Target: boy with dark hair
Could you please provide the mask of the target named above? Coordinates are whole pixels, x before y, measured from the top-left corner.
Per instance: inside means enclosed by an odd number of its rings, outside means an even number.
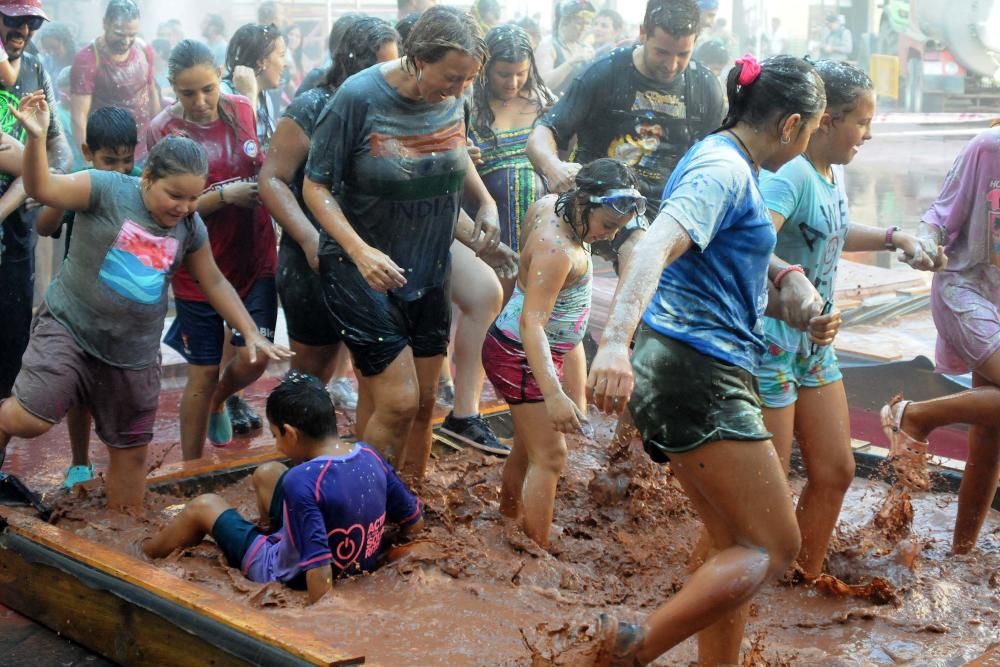
[[[87,120],[86,139],[80,147],[84,160],[95,169],[103,171],[116,171],[120,173],[135,176],[141,175],[141,170],[135,167],[135,152],[138,141],[136,120],[128,110],[117,107],[104,107],[93,112]],[[93,466],[89,459],[89,440],[92,422],[90,412],[86,407],[81,406],[69,409],[66,419],[72,451],[72,462],[66,473],[63,488],[68,488],[93,478]],[[64,225],[66,229],[64,256],[68,255],[75,213],[46,206],[42,208],[36,220],[36,230],[39,235],[58,238]]]
[[[338,438],[336,416],[331,397],[320,380],[311,375],[291,371],[268,398],[266,412],[278,449],[299,465],[289,469],[279,463],[262,464],[252,475],[260,516],[268,518],[271,532],[265,534],[216,494],[197,496],[164,529],[142,543],[143,551],[152,558],[164,558],[176,549],[196,545],[210,533],[233,567],[239,567],[245,576],[256,582],[278,581],[300,587],[304,577],[310,603],[318,601],[332,586],[333,577],[374,570],[382,551],[382,541],[387,521],[399,525],[406,536],[423,528],[421,504],[380,455],[365,443],[348,444]]]

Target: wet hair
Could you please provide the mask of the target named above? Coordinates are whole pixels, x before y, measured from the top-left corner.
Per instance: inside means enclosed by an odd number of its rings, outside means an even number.
[[[615,31],[619,33],[624,29],[624,19],[620,13],[612,9],[603,9],[595,15],[595,19],[597,18],[606,17],[610,20]]]
[[[698,46],[694,52],[693,57],[697,62],[707,66],[714,66],[721,67],[730,61],[730,55],[724,42],[715,39],[706,41]]]
[[[839,120],[856,108],[858,100],[864,93],[874,90],[874,85],[869,75],[856,67],[845,62],[830,60],[822,60],[813,63],[816,70],[824,83],[826,98],[826,110],[834,120]]]
[[[222,15],[213,13],[206,16],[206,27],[212,29],[217,34],[221,36],[225,34],[225,21]]]
[[[168,79],[172,86],[181,72],[196,66],[205,66],[217,73],[218,65],[209,47],[200,41],[190,39],[186,39],[179,42],[172,50],[168,59],[167,66]],[[232,129],[238,137],[241,129],[235,107],[231,101],[220,95],[218,106],[218,113],[223,122]]]
[[[259,69],[259,61],[268,57],[275,50],[277,40],[283,36],[279,28],[272,23],[266,25],[251,23],[242,26],[234,33],[229,42],[227,50],[225,66],[227,71],[226,78],[231,80],[233,72],[237,66],[245,66],[257,73]]]
[[[617,160],[610,158],[600,158],[583,166],[575,177],[575,187],[559,196],[555,205],[555,213],[566,221],[581,239],[586,237],[590,230],[590,213],[601,205],[589,202],[589,196],[600,196],[614,189],[638,188],[638,179],[632,168]],[[580,216],[580,225],[577,229],[576,219],[578,207],[582,205],[584,207]]]
[[[333,57],[333,63],[326,73],[325,84],[331,87],[337,88],[349,77],[375,64],[377,60],[377,53],[384,44],[392,42],[398,43],[399,36],[395,29],[385,20],[377,17],[366,16],[358,19],[345,32]]]
[[[176,135],[167,135],[159,140],[148,153],[145,159],[143,174],[151,183],[167,177],[179,175],[193,175],[204,178],[208,175],[208,159],[206,153],[199,143],[187,137]]]
[[[137,127],[136,120],[130,111],[120,107],[111,106],[100,108],[89,115],[86,126],[86,146],[93,152],[103,149],[113,150],[121,147],[134,148],[138,144]]]
[[[646,9],[643,21],[643,28],[646,39],[652,38],[656,28],[659,28],[675,38],[680,38],[698,34],[700,30],[700,12],[695,0],[649,0]]]
[[[475,128],[480,135],[489,138],[495,146],[497,139],[492,127],[496,117],[490,105],[490,97],[488,75],[491,67],[498,61],[517,63],[527,60],[529,64],[528,77],[524,87],[529,98],[536,103],[539,113],[555,104],[555,100],[551,93],[545,86],[539,74],[528,34],[520,27],[510,23],[492,28],[487,34],[485,39],[489,54],[489,58],[484,68],[485,75],[477,79],[473,92],[473,106],[475,118]]]
[[[436,5],[426,10],[419,18],[404,45],[406,67],[412,72],[416,71],[416,59],[420,59],[427,63],[436,63],[445,57],[449,51],[459,51],[472,57],[484,64],[488,55],[486,45],[479,25],[471,14],[455,7],[444,5]]]
[[[754,82],[744,86],[737,82],[743,67],[742,63],[735,65],[728,74],[726,87],[729,104],[729,110],[719,130],[731,129],[741,121],[756,129],[761,129],[772,122],[778,130],[786,119],[793,114],[800,114],[805,121],[824,112],[826,99],[822,80],[811,63],[803,58],[780,55],[762,61],[760,74]]]
[[[140,19],[141,14],[140,9],[134,0],[110,0],[106,9],[104,16],[104,22],[108,24],[122,23],[126,23]]]
[[[515,22],[514,24],[524,29],[527,34],[535,40],[536,44],[542,40],[542,32],[540,27],[536,21],[529,17],[523,17]]]
[[[400,36],[401,44],[405,44],[414,27],[422,14],[421,12],[413,12],[405,16],[397,22],[395,28]]]
[[[358,20],[365,17],[364,13],[352,12],[339,17],[334,23],[331,28],[328,39],[328,51],[332,62],[335,57],[336,52],[340,42],[348,29]]]
[[[286,426],[292,426],[311,439],[318,440],[338,435],[336,415],[332,399],[322,381],[312,375],[296,371],[290,371],[284,377],[281,382],[269,395],[266,404],[266,415],[271,425],[284,435]]]

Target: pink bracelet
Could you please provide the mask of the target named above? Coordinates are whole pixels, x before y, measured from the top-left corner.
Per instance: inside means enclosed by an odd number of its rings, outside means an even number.
[[[789,265],[778,273],[772,281],[776,288],[780,288],[780,283],[787,274],[794,272],[805,274],[804,268],[800,265]]]
[[[891,226],[886,229],[885,235],[884,246],[886,250],[896,250],[896,247],[892,240],[893,234],[901,229],[899,226]]]

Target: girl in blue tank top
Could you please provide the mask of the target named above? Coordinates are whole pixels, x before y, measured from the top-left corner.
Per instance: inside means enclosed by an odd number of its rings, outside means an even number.
[[[584,166],[576,177],[576,187],[565,194],[545,196],[529,208],[523,229],[518,279],[512,298],[493,325],[483,347],[483,361],[490,381],[510,406],[515,428],[512,452],[504,465],[500,511],[521,523],[527,535],[542,547],[548,544],[556,486],[566,459],[565,433],[578,433],[585,418],[560,385],[564,355],[579,344],[586,330],[591,306],[592,263],[588,246],[595,241],[613,238],[626,223],[645,212],[645,198],[638,192],[636,177],[627,166],[605,157]]]

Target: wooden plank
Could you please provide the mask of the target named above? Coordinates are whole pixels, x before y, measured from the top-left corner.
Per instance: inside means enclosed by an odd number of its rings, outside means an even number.
[[[177,605],[236,629],[253,638],[278,647],[310,664],[321,665],[360,664],[365,660],[362,656],[353,656],[336,651],[314,635],[294,630],[273,621],[267,616],[242,604],[236,604],[220,595],[187,582],[156,567],[16,511],[10,508],[0,507],[0,521],[6,523],[7,529],[91,568],[143,589]]]

